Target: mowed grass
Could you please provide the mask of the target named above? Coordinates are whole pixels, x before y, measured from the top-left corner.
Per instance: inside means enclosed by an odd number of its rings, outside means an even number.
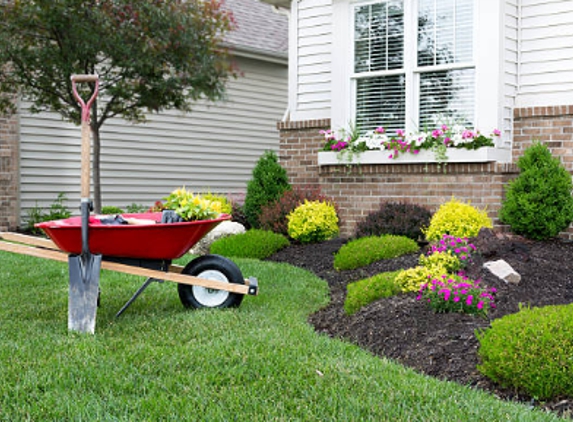
[[[287,265],[244,259],[236,261],[246,276],[257,276],[260,284],[260,296],[246,297],[239,309],[188,311],[181,306],[174,283],[153,283],[118,320],[113,316],[144,280],[103,270],[101,276],[102,304],[98,311],[95,335],[84,335],[67,331],[68,274],[66,264],[0,252],[0,420],[5,421],[225,421],[229,420],[262,421],[544,421],[559,420],[556,416],[516,404],[501,401],[484,392],[423,376],[385,359],[376,357],[356,346],[317,334],[307,322],[308,315],[327,304],[329,295],[326,283],[306,271]]]

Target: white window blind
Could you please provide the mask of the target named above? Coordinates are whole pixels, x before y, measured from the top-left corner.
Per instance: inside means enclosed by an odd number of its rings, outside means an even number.
[[[451,122],[469,127],[474,126],[474,96],[475,74],[472,61],[473,51],[473,0],[419,0],[418,4],[417,55],[419,91],[418,124],[420,128],[431,127],[439,123]]]
[[[356,83],[356,127],[362,132],[373,129],[382,124],[386,127],[396,129],[404,127],[405,119],[405,88],[404,65],[404,19],[402,1],[392,0],[355,7],[354,17],[354,71],[357,76]]]
[[[423,129],[444,121],[453,122],[472,128],[474,123],[475,71],[473,61],[473,32],[474,0],[416,0],[416,7],[410,9],[416,16],[404,16],[404,1],[389,0],[354,6],[354,55],[355,119],[357,127],[362,133],[382,125],[387,129],[405,129],[408,123],[417,126],[411,130]],[[408,35],[416,47],[416,54],[407,55],[405,51],[405,39]],[[412,63],[405,62],[410,56]],[[406,87],[406,81],[412,84]]]

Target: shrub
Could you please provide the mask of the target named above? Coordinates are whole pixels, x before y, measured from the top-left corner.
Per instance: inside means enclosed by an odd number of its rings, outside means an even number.
[[[446,270],[447,273],[454,273],[461,269],[461,262],[459,258],[448,251],[449,252],[443,252],[433,253],[427,256],[421,255],[419,261],[419,265],[427,267],[440,267]]]
[[[150,208],[144,205],[135,203],[132,203],[126,206],[126,212],[129,213],[143,213],[145,212]]]
[[[382,236],[372,236],[353,240],[341,247],[334,257],[334,266],[336,270],[349,270],[365,266],[382,259],[388,259],[418,251],[419,247],[415,241],[404,236],[384,235]]]
[[[252,172],[252,179],[248,182],[244,206],[244,211],[247,219],[252,227],[259,228],[259,218],[262,207],[278,199],[284,192],[290,188],[288,181],[286,170],[280,166],[276,153],[272,151],[266,151],[258,161]]]
[[[431,218],[429,227],[423,231],[427,240],[431,241],[436,240],[440,240],[445,233],[456,237],[465,238],[473,237],[477,236],[482,227],[493,228],[492,222],[485,210],[481,210],[453,198],[446,203],[441,205],[437,212]]]
[[[306,200],[311,201],[331,202],[336,208],[336,204],[329,198],[321,194],[319,188],[305,187],[300,187],[296,186],[289,190],[285,191],[279,199],[262,207],[259,220],[260,228],[266,230],[270,230],[276,233],[288,235],[288,225],[287,216]]]
[[[211,253],[229,257],[263,259],[270,256],[279,250],[289,245],[288,239],[281,235],[269,231],[265,231],[256,229],[252,229],[244,233],[221,238],[212,243],[210,250]]]
[[[122,209],[116,206],[103,206],[101,211],[104,215],[123,214],[124,212]]]
[[[416,240],[423,238],[423,234],[420,228],[428,226],[430,220],[431,214],[426,208],[413,204],[386,202],[382,202],[379,209],[367,215],[365,219],[358,223],[355,233],[356,238],[371,236],[379,236],[385,234],[389,234],[405,236],[411,239]]]
[[[246,230],[248,230],[252,228],[246,217],[245,213],[244,212],[244,206],[236,201],[232,201],[231,203],[232,207],[231,213],[232,217],[231,221],[236,222],[243,225],[244,226]]]
[[[345,312],[349,315],[356,313],[361,308],[376,300],[387,297],[393,296],[401,292],[400,286],[396,284],[394,280],[399,271],[395,271],[378,274],[370,278],[348,284],[347,289],[347,294],[344,305]]]
[[[482,363],[478,366],[478,370],[487,377],[504,386],[514,388],[541,400],[555,398],[559,396],[573,396],[573,304],[557,306],[548,306],[540,308],[523,308],[518,312],[492,321],[490,329],[476,333],[480,346],[478,353]]]
[[[469,243],[467,238],[457,238],[453,236],[445,234],[440,241],[432,245],[427,255],[433,255],[447,253],[456,257],[459,261],[459,266],[452,271],[459,269],[464,268],[470,263],[472,258],[471,255],[476,249],[475,244]]]
[[[423,285],[428,283],[433,278],[439,277],[448,273],[446,269],[438,264],[430,267],[424,266],[416,266],[416,267],[400,271],[394,280],[400,287],[403,292],[419,292],[422,286]]]
[[[310,243],[323,241],[333,238],[338,235],[339,230],[338,225],[338,219],[335,208],[331,203],[319,201],[306,201],[294,210],[287,216],[288,224],[288,235],[292,238],[303,243]]]
[[[28,231],[34,234],[38,234],[42,233],[42,229],[37,229],[34,225],[38,223],[69,218],[72,213],[65,205],[66,197],[65,193],[60,192],[57,197],[50,206],[46,215],[40,206],[37,205],[28,212],[27,227]]]
[[[535,141],[532,146],[526,149],[523,156],[519,158],[517,165],[520,170],[520,175],[514,180],[510,182],[499,215],[501,221],[509,225],[514,233],[519,234],[531,239],[540,240],[554,237],[567,228],[573,220],[573,200],[571,193],[573,186],[569,172],[563,167],[557,158],[552,157],[548,147]]]

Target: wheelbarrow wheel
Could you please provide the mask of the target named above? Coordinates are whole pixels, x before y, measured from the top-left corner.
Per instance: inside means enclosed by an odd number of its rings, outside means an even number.
[[[182,273],[197,277],[229,283],[244,284],[244,278],[238,266],[232,261],[224,257],[217,255],[205,255],[193,260],[183,269]],[[238,307],[243,299],[243,295],[222,290],[210,289],[204,287],[184,284],[178,284],[178,291],[181,302],[187,308],[221,308]]]

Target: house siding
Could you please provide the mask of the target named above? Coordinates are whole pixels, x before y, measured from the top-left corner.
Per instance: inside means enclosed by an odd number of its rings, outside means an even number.
[[[542,1],[538,0],[521,0],[520,35],[520,66],[519,91],[517,107],[548,106],[567,104],[571,104],[571,93],[573,89],[573,67],[571,57],[573,57],[573,9],[571,1],[565,0]]]
[[[237,57],[237,63],[242,73],[241,77],[228,83],[226,100],[215,103],[199,102],[189,114],[172,111],[149,115],[147,123],[134,125],[119,119],[111,119],[101,127],[101,176],[103,205],[125,206],[132,203],[149,205],[165,196],[176,187],[185,185],[189,190],[218,192],[243,195],[255,163],[265,150],[278,150],[278,133],[275,122],[283,116],[287,103],[287,70],[284,65],[268,63]],[[21,116],[20,139],[21,218],[25,219],[30,208],[37,205],[43,208],[48,207],[61,191],[66,194],[70,207],[79,202],[80,146],[80,128],[61,121],[58,115],[50,113],[30,115],[24,104]]]
[[[294,5],[293,25],[297,36],[290,39],[295,46],[294,53],[289,56],[291,71],[291,79],[294,75],[295,80],[291,80],[291,86],[295,87],[295,93],[290,102],[291,116],[292,120],[306,120],[326,117],[330,115],[331,99],[331,75],[332,35],[332,5],[330,0],[302,0]]]

